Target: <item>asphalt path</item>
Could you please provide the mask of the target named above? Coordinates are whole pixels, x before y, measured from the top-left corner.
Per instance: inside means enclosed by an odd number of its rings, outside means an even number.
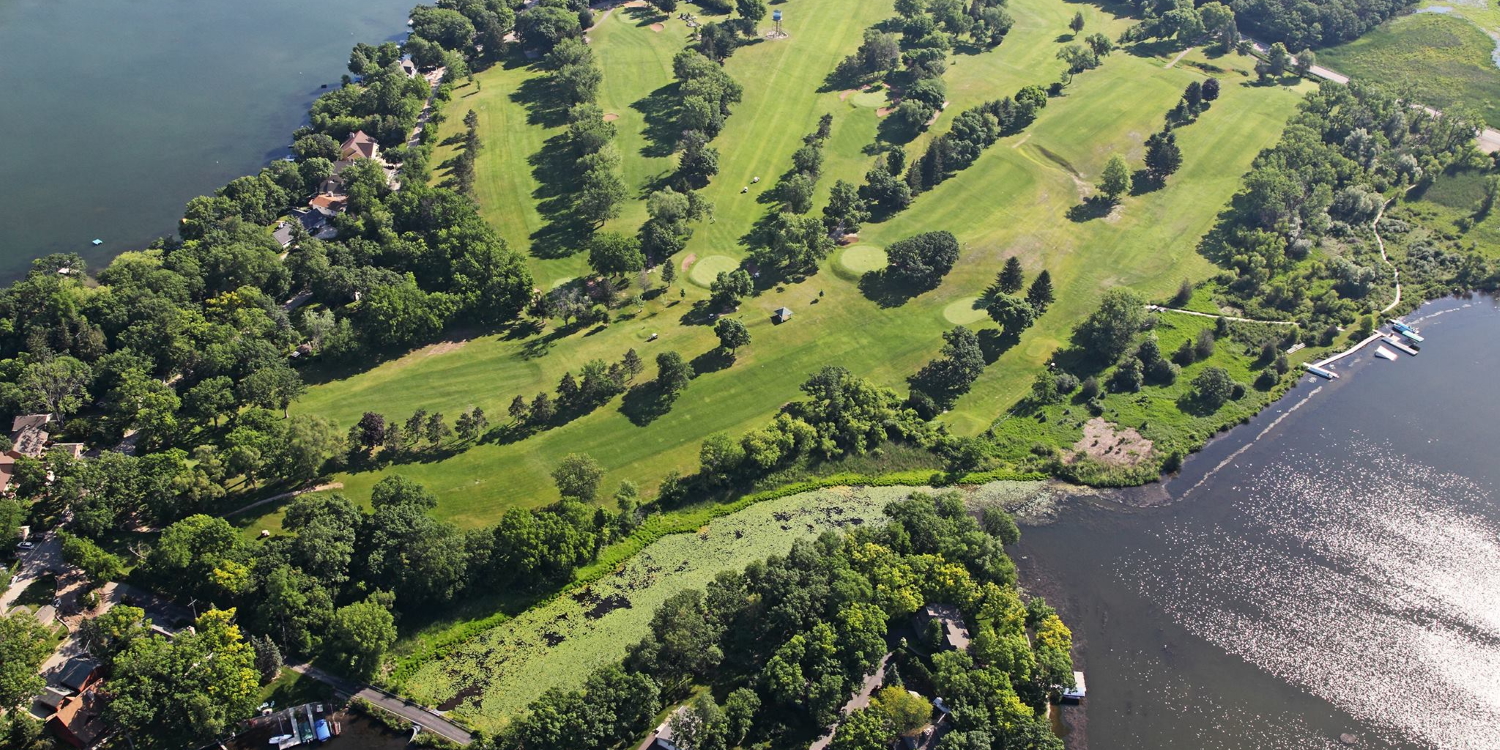
[[[309,664],[296,664],[287,666],[294,671],[330,685],[339,693],[360,698],[379,708],[419,726],[425,731],[431,732],[451,741],[467,746],[473,741],[470,733],[427,708],[408,701],[369,685],[356,682],[327,672]]]

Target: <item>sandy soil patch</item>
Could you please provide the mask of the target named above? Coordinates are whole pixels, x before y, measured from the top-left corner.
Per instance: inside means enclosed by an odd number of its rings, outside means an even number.
[[[1085,422],[1083,438],[1072,446],[1076,452],[1086,455],[1103,464],[1114,466],[1135,466],[1146,460],[1152,451],[1153,443],[1142,436],[1133,428],[1121,429],[1099,416]]]
[[[892,113],[895,109],[895,107],[882,107],[876,110],[877,117],[883,118],[887,116]]]
[[[853,89],[840,92],[839,97],[840,101],[845,101],[856,92]]]
[[[926,126],[929,127],[936,123],[942,113],[949,105],[949,101],[945,100],[940,108],[933,115],[928,121]]]
[[[697,259],[696,253],[690,253],[681,261],[681,270],[686,272]]]
[[[624,3],[622,7],[627,8],[641,8],[648,7],[649,3],[644,0],[631,0],[628,2]]]
[[[610,112],[604,114],[602,119],[606,122],[612,122],[617,120],[620,118],[620,114]]]
[[[665,29],[664,25],[660,23],[654,23],[649,27],[652,31],[660,33]]]

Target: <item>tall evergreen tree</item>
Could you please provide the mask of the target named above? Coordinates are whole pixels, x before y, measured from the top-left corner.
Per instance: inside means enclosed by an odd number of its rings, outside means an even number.
[[[1024,284],[1024,273],[1020,261],[1015,256],[1011,256],[1007,260],[1003,269],[997,277],[996,286],[1001,293],[1014,294],[1020,291]]]
[[[1054,291],[1048,270],[1042,270],[1038,274],[1029,288],[1027,294],[1027,300],[1036,310],[1039,315],[1054,301]]]

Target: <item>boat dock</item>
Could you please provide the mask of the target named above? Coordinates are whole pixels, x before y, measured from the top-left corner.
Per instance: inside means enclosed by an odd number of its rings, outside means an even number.
[[[1392,319],[1390,323],[1393,329],[1402,336],[1415,342],[1420,343],[1425,340],[1416,329],[1399,320]]]
[[[1384,343],[1385,343],[1411,356],[1416,356],[1419,352],[1415,349],[1409,346],[1392,336],[1386,335],[1382,336]]]
[[[1314,364],[1305,362],[1304,366],[1308,371],[1314,375],[1330,380],[1338,379],[1340,377],[1337,373]]]

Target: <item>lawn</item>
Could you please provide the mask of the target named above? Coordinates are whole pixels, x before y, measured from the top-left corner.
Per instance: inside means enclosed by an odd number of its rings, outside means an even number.
[[[1428,12],[1401,17],[1384,24],[1355,41],[1318,52],[1318,61],[1359,81],[1389,87],[1437,109],[1447,109],[1459,104],[1475,108],[1492,127],[1500,127],[1500,70],[1492,58],[1497,43],[1474,22],[1455,14]]]
[[[627,647],[645,636],[654,609],[669,596],[689,588],[702,588],[721,571],[741,569],[750,562],[787,551],[795,540],[814,538],[825,530],[882,522],[884,505],[910,495],[911,487],[824,489],[766,501],[710,522],[695,534],[677,534],[657,541],[630,559],[619,571],[583,589],[534,608],[456,647],[446,658],[428,663],[403,685],[404,692],[419,701],[450,711],[475,728],[492,732],[548,688],[577,688],[591,671],[625,656]],[[973,493],[987,502],[1018,500],[1035,494],[1041,482],[995,482]]]
[[[556,498],[548,472],[566,453],[585,452],[604,464],[609,484],[628,478],[650,491],[669,470],[693,471],[701,439],[715,432],[739,433],[760,425],[797,392],[806,375],[833,363],[904,393],[905,380],[938,352],[941,332],[958,322],[993,327],[973,306],[1009,254],[1020,256],[1029,276],[1046,267],[1053,274],[1058,300],[1018,344],[997,359],[944,421],[958,434],[978,434],[1025,393],[1035,373],[1108,287],[1126,284],[1153,298],[1167,298],[1184,277],[1200,281],[1214,271],[1194,250],[1259,150],[1275,141],[1305,89],[1254,85],[1248,58],[1190,55],[1169,69],[1172,50],[1112,54],[1101,68],[1081,74],[1024,133],[1002,139],[971,166],[886,223],[865,225],[857,251],[836,252],[819,274],[800,284],[773,287],[745,301],[738,312],[754,339],[730,368],[700,373],[667,415],[638,427],[613,402],[584,417],[512,444],[461,445],[433,459],[337,478],[357,500],[384,474],[398,471],[432,488],[441,499],[438,514],[467,528],[493,522],[508,507],[542,505]],[[668,294],[621,311],[606,328],[514,339],[488,332],[433,346],[311,389],[292,409],[331,417],[346,427],[371,407],[400,420],[420,407],[453,415],[475,405],[500,422],[512,397],[553,390],[562,374],[594,358],[614,361],[632,346],[648,361],[669,348],[692,360],[717,346],[709,326],[687,324],[684,313],[708,291],[691,281],[693,262],[717,266],[746,257],[741,237],[769,208],[755,198],[789,168],[791,154],[824,112],[835,115],[815,212],[835,180],[861,181],[879,122],[868,96],[821,90],[826,73],[858,44],[864,29],[892,13],[889,1],[783,3],[790,40],[758,42],[737,52],[726,67],[746,91],[714,145],[721,151],[721,172],[704,192],[716,205],[713,221],[700,223],[685,252],[671,261],[689,271]],[[467,106],[479,113],[483,143],[476,189],[485,216],[518,248],[545,223],[537,207],[539,184],[527,162],[559,129],[529,123],[527,108],[512,95],[541,73],[518,62],[481,72],[475,92],[461,87],[441,134],[457,133]],[[1013,0],[1016,27],[997,50],[958,50],[947,73],[951,104],[933,130],[945,131],[953,113],[980,101],[1010,95],[1023,85],[1055,81],[1063,68],[1055,56],[1074,10],[1084,10],[1088,32],[1115,34],[1129,23],[1096,8],[1048,0]],[[639,18],[615,11],[590,33],[605,70],[604,107],[617,114],[625,173],[635,189],[669,166],[666,158],[644,155],[640,103],[667,82],[668,59],[684,43],[679,21],[656,33]],[[1123,153],[1139,168],[1144,138],[1158,128],[1188,82],[1201,79],[1218,69],[1224,94],[1199,121],[1178,131],[1185,164],[1164,188],[1130,197],[1108,217],[1069,219],[1112,153]],[[887,245],[919,231],[952,230],[963,244],[963,256],[939,288],[891,307],[865,298],[858,281]],[[577,256],[532,259],[539,287],[582,272],[583,260]],[[797,312],[794,321],[775,327],[768,314],[783,305]],[[612,226],[628,231],[644,214],[637,204]],[[251,531],[277,524],[274,514],[248,521]]]

